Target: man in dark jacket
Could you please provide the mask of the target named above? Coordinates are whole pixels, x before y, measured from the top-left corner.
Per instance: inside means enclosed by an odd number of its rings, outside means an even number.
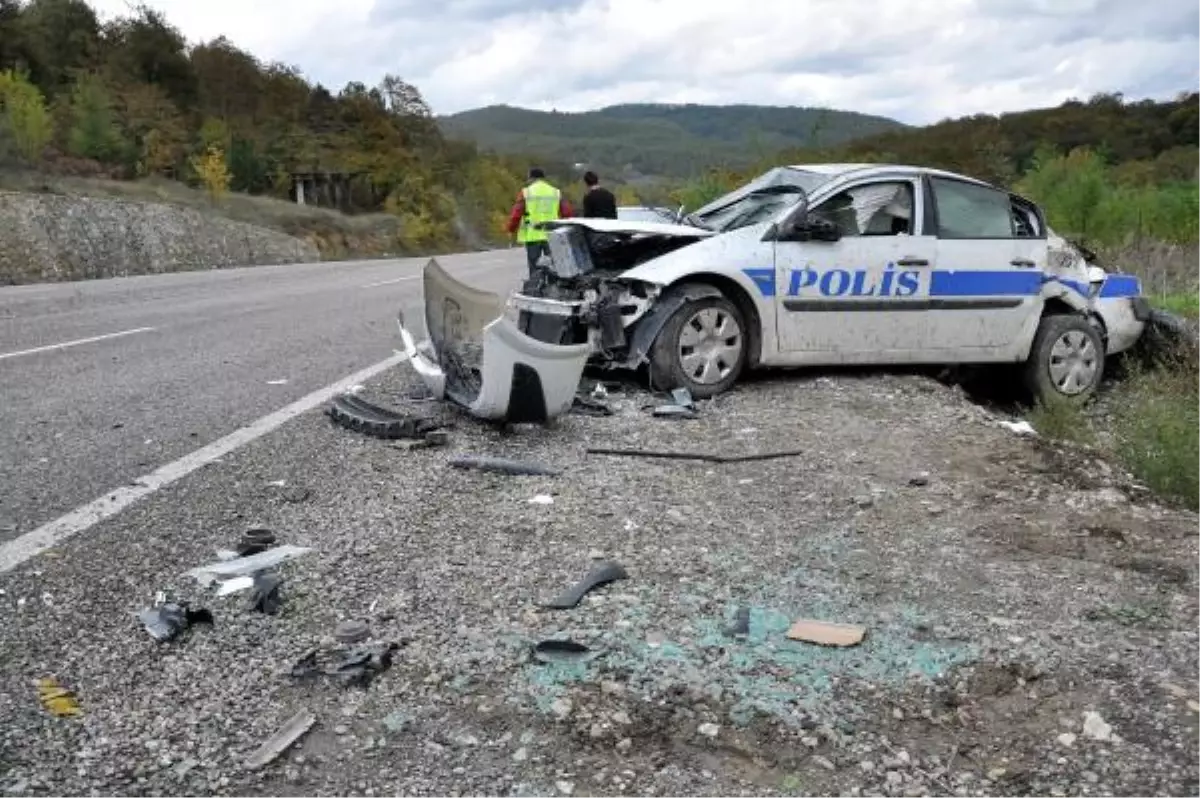
[[[615,195],[605,188],[599,185],[599,179],[596,173],[589,170],[584,175],[584,182],[587,187],[582,204],[582,216],[590,218],[600,218],[617,219],[617,205]]]

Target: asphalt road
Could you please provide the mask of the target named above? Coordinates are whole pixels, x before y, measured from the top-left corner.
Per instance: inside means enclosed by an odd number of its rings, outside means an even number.
[[[397,309],[417,314],[421,306],[421,270],[426,258],[259,267],[0,288],[0,542],[13,539],[340,379],[392,356],[399,343],[395,323]],[[524,253],[503,250],[438,258],[451,272],[482,288],[504,292],[518,281]]]

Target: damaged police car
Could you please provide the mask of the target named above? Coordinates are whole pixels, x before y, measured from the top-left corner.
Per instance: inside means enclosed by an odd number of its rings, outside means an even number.
[[[686,388],[699,399],[727,390],[744,370],[757,367],[854,364],[1022,364],[1026,385],[1035,396],[1087,397],[1101,381],[1106,356],[1128,349],[1139,339],[1150,311],[1135,276],[1103,271],[1090,254],[1053,233],[1038,205],[1011,192],[965,176],[922,167],[850,164],[780,166],[674,223],[568,218],[548,223],[550,258],[509,302],[520,316],[507,340],[530,339],[527,367],[540,373],[533,350],[560,346],[570,362],[585,350],[591,363],[617,368],[648,367],[654,389]],[[550,383],[564,360],[544,363]]]

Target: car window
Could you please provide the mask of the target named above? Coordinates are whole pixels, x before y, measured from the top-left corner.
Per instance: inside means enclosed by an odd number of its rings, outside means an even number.
[[[932,178],[932,184],[938,219],[938,234],[940,238],[953,239],[1010,239],[1014,237],[1013,203],[1007,193],[988,187],[962,181],[939,178]]]
[[[1016,238],[1042,238],[1046,233],[1038,213],[1030,204],[1021,200],[1013,198],[1011,211]]]
[[[842,236],[888,236],[912,233],[914,194],[912,183],[905,181],[886,181],[855,186],[842,191],[821,202],[811,213],[837,225]]]

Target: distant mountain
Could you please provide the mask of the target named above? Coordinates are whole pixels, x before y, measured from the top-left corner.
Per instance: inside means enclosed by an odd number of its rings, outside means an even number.
[[[892,119],[846,111],[812,108],[746,105],[726,106],[696,105],[626,104],[580,113],[543,112],[501,105],[482,108],[438,118],[445,135],[475,142],[479,147],[503,153],[531,154],[556,161],[587,164],[606,170],[624,170],[642,174],[682,176],[715,164],[743,166],[782,149],[812,146],[825,147],[908,127]]]

